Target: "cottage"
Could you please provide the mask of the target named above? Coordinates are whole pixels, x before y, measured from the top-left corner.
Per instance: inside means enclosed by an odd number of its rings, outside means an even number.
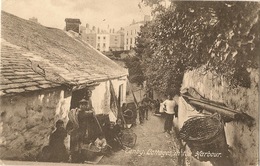
[[[93,106],[96,114],[109,114],[112,121],[118,116],[112,113],[111,108],[111,87],[112,85],[119,103],[124,103],[126,95],[126,78],[129,72],[118,65],[88,44],[82,41],[80,38],[58,29],[46,27],[17,17],[2,11],[1,61],[0,88],[1,104],[0,111],[1,115],[0,128],[0,159],[11,159],[34,160],[36,156],[48,142],[48,137],[52,131],[56,121],[61,118],[67,124],[69,110],[78,106],[78,101],[90,92]]]

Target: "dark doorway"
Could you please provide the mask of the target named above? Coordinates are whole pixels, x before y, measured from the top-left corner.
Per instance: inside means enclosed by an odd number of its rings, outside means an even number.
[[[81,90],[77,90],[72,92],[71,105],[70,109],[80,108],[79,107],[79,101],[83,99],[85,97],[87,89],[79,89]]]

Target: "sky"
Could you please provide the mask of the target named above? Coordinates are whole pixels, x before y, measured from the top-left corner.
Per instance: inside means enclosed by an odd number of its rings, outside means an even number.
[[[106,29],[109,24],[109,28],[114,28],[119,31],[120,27],[125,27],[132,23],[133,19],[136,21],[140,21],[144,19],[144,15],[150,15],[150,9],[141,4],[141,9],[137,6],[142,0],[1,0],[1,6],[2,10],[17,16],[28,20],[29,18],[36,17],[39,23],[45,26],[58,28],[62,30],[65,26],[65,18],[79,18],[83,26],[85,26],[87,22],[90,26],[90,27],[95,26],[101,29]]]

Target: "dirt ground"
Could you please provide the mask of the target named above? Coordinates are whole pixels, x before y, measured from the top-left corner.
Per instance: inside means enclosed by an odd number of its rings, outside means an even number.
[[[179,145],[178,141],[176,137],[176,133],[174,132],[170,134],[163,133],[163,128],[164,120],[162,117],[154,116],[150,111],[149,120],[145,121],[143,125],[139,125],[139,121],[136,126],[132,127],[133,132],[137,135],[137,139],[135,147],[131,149],[123,150],[113,153],[112,156],[106,157],[104,156],[102,160],[99,163],[99,165],[115,165],[146,166],[160,166],[160,165],[164,166],[171,165],[171,166],[178,165],[178,159]]]

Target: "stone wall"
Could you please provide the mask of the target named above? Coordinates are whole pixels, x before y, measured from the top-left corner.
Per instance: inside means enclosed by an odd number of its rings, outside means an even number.
[[[232,88],[226,83],[224,79],[216,76],[211,73],[203,73],[199,70],[195,70],[186,73],[183,80],[182,89],[192,87],[196,89],[201,95],[208,99],[225,103],[228,107],[236,110],[240,110],[246,113],[255,119],[255,123],[253,127],[248,127],[245,123],[241,122],[232,122],[226,123],[225,127],[225,131],[227,142],[230,147],[232,158],[235,166],[257,165],[258,144],[259,118],[259,83],[259,74],[258,70],[250,70],[251,74],[251,83],[252,83],[250,88],[241,88],[243,87]],[[179,109],[180,114],[177,122],[178,128],[182,127],[184,121],[186,121],[191,115],[198,114],[194,110],[185,108],[183,108],[183,104],[181,104],[179,99],[180,106]]]
[[[70,100],[71,94],[61,89],[51,89],[48,91],[46,90],[23,94],[7,97],[1,97],[1,112],[0,135],[0,158],[3,159],[30,160],[35,160],[42,147],[48,144],[48,138],[53,129],[54,129],[55,123],[58,119],[63,119],[66,124],[67,118],[67,114],[69,110]]]

